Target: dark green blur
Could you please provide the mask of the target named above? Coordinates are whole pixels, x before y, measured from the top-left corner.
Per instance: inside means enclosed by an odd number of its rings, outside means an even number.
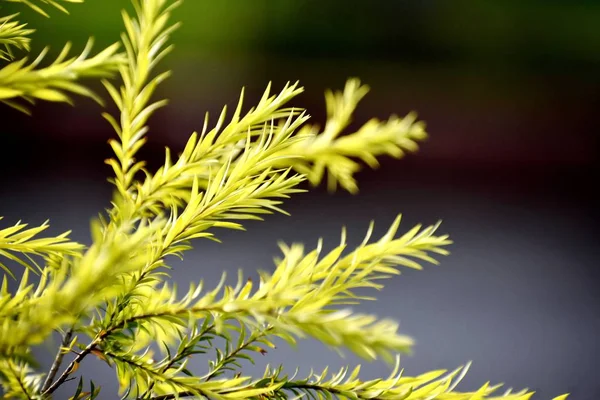
[[[600,3],[593,1],[424,1],[256,0],[187,0],[175,13],[175,17],[184,23],[175,40],[180,51],[192,57],[196,51],[228,53],[269,54],[292,57],[388,60],[422,64],[441,64],[450,66],[479,65],[491,68],[517,71],[559,71],[563,68],[576,68],[586,72],[595,69],[600,61]],[[119,9],[130,5],[124,0],[88,0],[83,4],[70,4],[71,17],[63,15],[56,10],[51,10],[52,19],[47,19],[17,4],[3,3],[2,14],[22,10],[22,18],[28,20],[37,30],[34,45],[50,44],[55,47],[68,40],[83,43],[88,35],[94,36],[102,43],[116,41],[122,28]]]

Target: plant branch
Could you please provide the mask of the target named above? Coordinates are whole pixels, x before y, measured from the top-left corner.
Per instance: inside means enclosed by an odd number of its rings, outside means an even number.
[[[161,367],[161,372],[165,372],[172,367],[176,363],[181,360],[181,357],[175,356],[162,368]],[[215,327],[214,323],[211,323],[206,326],[200,333],[199,331],[199,335],[204,335],[211,331]],[[156,383],[156,381],[153,381],[149,386],[148,388],[141,397],[142,398],[146,398],[145,396],[149,394],[150,394]]]
[[[143,371],[149,381],[151,378],[154,383],[158,378],[163,382],[178,386],[181,390],[185,390],[190,393],[193,393],[194,396],[198,396],[202,391],[202,389],[191,385],[179,380],[177,376],[171,377],[166,377],[162,375],[162,370],[155,370],[144,364],[137,362],[133,359],[128,358],[121,355],[106,351],[102,351],[104,355],[111,358],[113,361],[117,361],[128,365],[133,371]]]
[[[195,396],[198,395],[192,392],[183,391],[185,392],[180,392],[176,393],[163,395],[153,397],[152,396],[150,400],[172,400],[178,398]]]
[[[79,353],[63,372],[59,378],[51,385],[46,389],[42,391],[42,395],[47,395],[51,394],[55,391],[69,378],[70,374],[76,370],[78,366],[84,358],[96,348],[98,342],[98,338],[89,344],[83,351]]]
[[[65,354],[63,348],[67,346],[70,342],[72,338],[73,334],[73,328],[71,327],[65,334],[62,341],[61,345],[58,350],[53,363],[46,378],[42,387],[42,392],[46,391],[51,385],[59,369]]]
[[[67,43],[59,55],[49,66],[37,68],[48,52],[48,48],[44,49],[32,63],[25,65],[28,59],[24,58],[7,65],[0,70],[0,88],[2,92],[0,101],[28,114],[30,109],[16,100],[21,98],[32,104],[38,99],[48,101],[73,103],[68,94],[77,94],[92,98],[102,105],[102,98],[78,82],[83,78],[110,78],[126,61],[124,55],[118,52],[119,44],[115,43],[93,56],[89,57],[93,43],[93,39],[90,39],[81,54],[77,57],[67,58],[72,44]]]
[[[236,355],[261,338],[267,335],[267,331],[268,332],[274,328],[269,325],[265,330],[257,332],[253,332],[253,334],[244,342],[242,344],[231,351],[222,359],[204,379],[208,381],[215,377],[218,373],[228,362],[236,357]]]
[[[280,391],[286,390],[297,389],[304,390],[321,391],[325,391],[331,394],[340,394],[341,392],[333,388],[327,388],[314,384],[292,382],[288,382],[281,387]],[[172,400],[186,397],[190,397],[197,396],[197,394],[193,392],[189,391],[180,392],[152,397],[151,396],[150,400]],[[373,398],[368,398],[371,400],[383,399],[379,397],[375,397]],[[266,395],[264,395],[260,398],[266,399],[270,398]],[[356,397],[360,400],[362,399],[367,399],[362,397]],[[142,400],[139,397],[138,400]]]

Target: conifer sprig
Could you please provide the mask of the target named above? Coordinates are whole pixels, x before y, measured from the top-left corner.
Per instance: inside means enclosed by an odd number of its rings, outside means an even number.
[[[453,390],[467,372],[469,365],[457,369],[449,373],[443,370],[433,371],[414,377],[405,376],[400,368],[400,361],[398,356],[395,367],[387,379],[378,379],[367,381],[359,380],[361,365],[355,367],[352,371],[347,367],[342,368],[328,379],[329,372],[327,368],[319,374],[311,372],[308,378],[296,380],[297,371],[292,378],[284,375],[281,367],[274,369],[267,368],[263,379],[269,379],[276,382],[281,381],[285,382],[281,389],[268,398],[277,399],[288,399],[290,395],[305,395],[310,398],[330,398],[334,396],[339,399],[380,399],[384,400],[391,399],[415,400],[440,398]],[[493,390],[483,390],[481,394],[488,394]],[[462,399],[473,399],[473,396],[465,395]]]
[[[55,257],[73,256],[79,255],[84,246],[68,239],[69,231],[54,237],[39,237],[39,234],[49,227],[48,220],[39,226],[27,229],[27,224],[19,222],[8,228],[0,229],[0,256],[16,262],[31,270],[33,272],[39,273],[44,270],[31,257],[32,255],[44,257],[48,261]],[[6,273],[15,278],[11,271],[0,259],[0,266]],[[4,218],[0,217],[0,221]]]
[[[44,49],[34,61],[27,65],[27,58],[14,61],[0,70],[0,101],[29,114],[30,110],[28,106],[16,100],[21,99],[28,103],[34,104],[36,99],[48,101],[73,103],[68,94],[77,94],[92,98],[102,105],[102,99],[92,91],[78,82],[82,78],[111,77],[125,61],[123,55],[118,52],[119,45],[115,44],[90,57],[93,41],[90,39],[81,54],[77,57],[67,58],[71,47],[70,43],[66,44],[55,60],[49,66],[37,68],[48,52],[48,48]]]
[[[294,155],[291,166],[300,173],[304,174],[313,185],[319,184],[327,171],[329,189],[333,192],[338,184],[347,191],[355,194],[359,189],[353,176],[360,168],[360,164],[353,159],[358,158],[372,168],[376,168],[379,164],[377,158],[385,154],[399,159],[408,151],[416,151],[418,147],[417,142],[425,139],[427,135],[424,129],[424,123],[416,120],[416,114],[412,113],[403,118],[393,116],[387,121],[372,119],[355,132],[340,136],[345,128],[351,123],[353,114],[358,104],[369,91],[368,86],[362,85],[358,79],[349,79],[343,92],[326,91],[327,121],[323,130],[320,134],[318,127],[308,125],[297,135],[303,138],[285,151],[282,155]]]
[[[120,121],[115,120],[109,113],[102,114],[111,124],[119,136],[119,140],[113,140],[109,142],[115,153],[117,159],[110,159],[106,162],[111,165],[116,175],[114,182],[121,196],[125,199],[129,199],[129,190],[134,180],[135,174],[141,170],[144,163],[135,161],[135,155],[146,140],[144,136],[148,129],[146,122],[155,110],[167,104],[166,99],[149,104],[150,99],[157,86],[170,75],[169,70],[151,79],[151,73],[158,62],[172,50],[172,46],[165,46],[171,33],[177,28],[179,24],[167,25],[170,13],[179,3],[165,0],[157,0],[146,2],[134,0],[136,18],[131,18],[126,12],[122,13],[127,34],[122,34],[121,38],[126,50],[127,64],[121,66],[120,73],[124,83],[118,91],[109,81],[102,81],[120,111]]]
[[[35,399],[41,385],[43,375],[34,372],[27,362],[20,360],[0,359],[0,380],[3,391],[3,399],[26,399],[30,400]]]
[[[470,368],[470,363],[451,372],[444,370],[431,371],[417,376],[406,376],[400,367],[398,358],[395,367],[388,379],[361,380],[359,376],[361,369],[360,365],[351,370],[346,366],[329,376],[328,367],[320,373],[311,372],[307,378],[297,379],[298,370],[291,376],[284,373],[282,366],[275,368],[267,367],[262,379],[253,381],[249,388],[270,388],[271,390],[259,396],[250,398],[258,400],[281,400],[305,398],[314,399],[367,400],[503,400],[530,400],[534,393],[526,390],[516,391],[509,389],[500,394],[499,390],[502,385],[493,385],[486,383],[476,390],[471,392],[460,392],[455,390]],[[189,390],[176,393],[151,397],[152,400],[168,400],[195,397],[194,393]],[[566,400],[566,394],[555,398],[552,400]]]
[[[491,385],[487,383],[474,392],[458,392],[454,390],[469,370],[470,364],[450,372],[443,370],[431,371],[415,377],[405,376],[400,366],[398,357],[394,370],[387,379],[377,379],[364,381],[359,378],[361,366],[357,366],[352,371],[347,367],[342,368],[328,379],[328,372],[327,368],[319,374],[310,372],[308,379],[296,379],[297,372],[292,377],[282,374],[282,368],[272,369],[267,368],[262,381],[285,382],[283,386],[272,394],[263,397],[267,399],[289,399],[290,395],[301,396],[316,399],[327,399],[331,398],[353,400],[379,399],[384,400],[425,400],[429,399],[446,400],[501,400],[529,400],[534,393],[523,391],[513,393],[509,390],[502,394],[496,394],[501,385]],[[560,400],[560,397],[554,399]]]
[[[34,32],[34,30],[26,28],[27,24],[25,23],[21,23],[15,19],[19,14],[14,14],[0,18],[0,46],[4,46],[4,50],[0,48],[0,60],[11,60],[14,58],[13,49],[21,50],[28,52],[30,49],[30,44],[31,40],[28,35]]]
[[[63,267],[54,271],[45,269],[35,291],[33,284],[29,283],[26,269],[16,295],[12,296],[4,284],[1,292],[0,303],[5,305],[0,314],[0,357],[15,354],[26,354],[28,346],[38,344],[47,338],[54,329],[59,329],[75,322],[81,315],[108,298],[114,297],[117,293],[123,274],[141,268],[145,260],[145,253],[151,244],[151,238],[155,231],[155,226],[141,226],[134,232],[127,230],[117,231],[102,238],[97,231],[94,236],[95,243],[80,257],[75,259],[63,259]]]
[[[213,175],[225,164],[232,164],[234,160],[242,155],[242,151],[254,141],[259,143],[269,137],[284,137],[286,141],[278,142],[277,153],[281,151],[293,143],[291,136],[298,127],[307,120],[308,116],[299,109],[283,108],[285,104],[304,90],[296,84],[286,84],[279,94],[271,96],[271,86],[268,86],[258,104],[241,117],[244,96],[243,92],[229,124],[224,125],[228,107],[224,107],[214,128],[208,131],[208,114],[204,121],[204,127],[200,135],[193,133],[175,164],[171,160],[171,151],[167,149],[164,165],[154,174],[148,174],[142,184],[138,186],[135,195],[135,212],[140,216],[158,215],[165,207],[181,207],[188,203],[192,185],[195,179],[200,187],[205,188]],[[292,156],[274,158],[259,154],[263,159],[246,172],[249,177],[265,170],[283,158],[292,158]],[[278,121],[283,122],[283,126],[279,125]]]
[[[320,259],[318,249],[304,256],[300,246],[284,247],[285,257],[277,262],[277,267],[272,275],[262,272],[258,290],[252,293],[253,283],[240,278],[236,287],[220,286],[202,296],[201,286],[191,288],[181,301],[177,297],[175,289],[167,285],[156,289],[142,301],[133,303],[135,307],[124,308],[118,317],[113,317],[110,327],[99,321],[94,347],[108,358],[125,363],[119,377],[124,382],[130,382],[132,377],[127,366],[140,364],[142,357],[151,357],[144,345],[150,343],[141,337],[171,343],[191,323],[203,321],[206,334],[224,335],[229,343],[232,334],[239,334],[237,344],[224,353],[218,353],[207,379],[217,376],[248,357],[247,351],[262,351],[256,344],[273,345],[268,337],[279,336],[294,345],[297,337],[312,336],[333,347],[340,348],[345,347],[362,357],[370,360],[380,356],[391,361],[393,352],[407,351],[412,343],[410,338],[397,334],[397,324],[387,320],[377,321],[373,316],[354,314],[348,310],[335,310],[331,305],[353,303],[360,299],[353,291],[361,287],[382,288],[374,281],[399,272],[393,265],[421,268],[413,261],[408,261],[408,257],[434,261],[426,252],[446,253],[442,247],[450,243],[445,236],[434,236],[436,225],[422,230],[418,227],[398,238],[394,238],[400,221],[399,217],[386,234],[378,242],[368,244],[372,226],[362,245],[346,256],[340,256],[346,244],[343,237],[341,245]],[[147,331],[148,335],[130,335],[128,341],[120,340],[117,349],[109,338],[119,332],[131,330]],[[246,341],[245,334],[246,327],[252,332]],[[148,391],[150,387],[142,387],[141,391]],[[231,319],[240,323],[231,325]],[[126,359],[122,357],[139,357],[134,359]]]

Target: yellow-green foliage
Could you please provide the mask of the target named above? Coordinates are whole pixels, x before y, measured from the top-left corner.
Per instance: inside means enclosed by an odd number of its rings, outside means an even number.
[[[207,115],[201,133],[193,133],[179,156],[174,161],[167,149],[164,165],[152,174],[135,156],[146,140],[148,118],[167,100],[152,100],[155,89],[170,73],[157,71],[159,61],[170,51],[169,34],[178,26],[169,22],[170,12],[179,3],[166,0],[133,0],[134,14],[123,13],[125,32],[121,37],[122,53],[117,43],[90,57],[91,42],[77,58],[67,59],[69,44],[51,66],[39,67],[45,52],[28,64],[30,30],[13,15],[0,18],[0,57],[8,63],[0,71],[0,101],[28,112],[23,103],[33,103],[35,99],[70,102],[69,93],[99,98],[79,81],[84,77],[111,78],[120,73],[121,85],[102,80],[120,115],[103,114],[118,134],[110,143],[115,157],[107,161],[114,170],[115,196],[110,210],[92,223],[92,242],[88,247],[69,240],[68,232],[55,237],[42,236],[47,224],[32,228],[20,223],[0,229],[0,256],[24,266],[17,291],[8,290],[8,279],[15,279],[15,272],[0,261],[5,275],[0,294],[0,377],[5,399],[49,399],[58,387],[76,376],[79,364],[92,354],[115,369],[123,398],[150,399],[199,398],[222,399],[285,399],[303,395],[313,398],[442,400],[527,399],[533,394],[527,391],[499,394],[498,387],[486,384],[473,393],[455,392],[455,387],[467,371],[468,365],[452,372],[434,371],[415,377],[403,375],[397,354],[411,350],[412,340],[398,332],[398,323],[352,312],[347,306],[372,298],[357,295],[356,288],[382,289],[381,280],[400,273],[398,267],[421,269],[421,262],[436,263],[433,255],[447,255],[448,236],[437,234],[438,225],[414,228],[398,236],[399,216],[383,237],[371,242],[372,225],[362,244],[348,252],[343,231],[340,245],[324,255],[320,247],[307,251],[301,244],[283,245],[273,273],[261,272],[259,283],[244,279],[241,272],[236,286],[221,285],[205,291],[201,281],[180,294],[168,279],[168,255],[181,256],[196,239],[215,239],[215,228],[243,229],[242,221],[280,210],[282,200],[299,191],[303,180],[317,186],[327,175],[328,187],[357,192],[355,177],[361,161],[374,168],[380,155],[398,156],[417,149],[417,142],[427,137],[423,126],[414,116],[369,121],[357,131],[343,134],[357,105],[369,89],[356,79],[350,79],[343,91],[326,93],[328,118],[322,131],[308,123],[308,113],[288,105],[303,89],[295,82],[273,95],[269,86],[256,106],[243,114],[243,94],[230,118],[225,107],[212,129]],[[397,366],[387,379],[360,380],[358,367],[329,374],[327,370],[300,378],[286,375],[281,368],[267,368],[262,377],[247,377],[240,362],[274,347],[273,340],[278,337],[292,344],[304,337],[315,338],[336,350],[346,349],[367,360],[381,358]],[[65,336],[50,371],[37,371],[31,348],[46,341],[55,330]],[[209,361],[210,371],[201,377],[186,369],[186,363],[193,354],[203,354]],[[96,399],[101,388],[80,379],[72,399]],[[45,15],[44,4],[66,11],[61,3],[81,1],[17,0]],[[35,284],[27,281],[30,273],[40,275]],[[225,339],[224,349],[216,347],[215,338]]]

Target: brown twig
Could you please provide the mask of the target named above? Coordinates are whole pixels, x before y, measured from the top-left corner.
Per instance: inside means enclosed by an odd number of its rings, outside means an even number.
[[[98,342],[98,338],[89,344],[83,351],[79,353],[63,372],[58,379],[45,390],[41,393],[44,395],[48,395],[52,393],[56,390],[66,381],[69,376],[76,368],[83,359],[91,352],[96,348]]]
[[[65,334],[56,355],[52,365],[42,387],[42,392],[46,391],[51,385],[59,369],[65,354],[63,348],[67,346],[70,342],[72,338],[73,334],[73,328],[71,327]]]

